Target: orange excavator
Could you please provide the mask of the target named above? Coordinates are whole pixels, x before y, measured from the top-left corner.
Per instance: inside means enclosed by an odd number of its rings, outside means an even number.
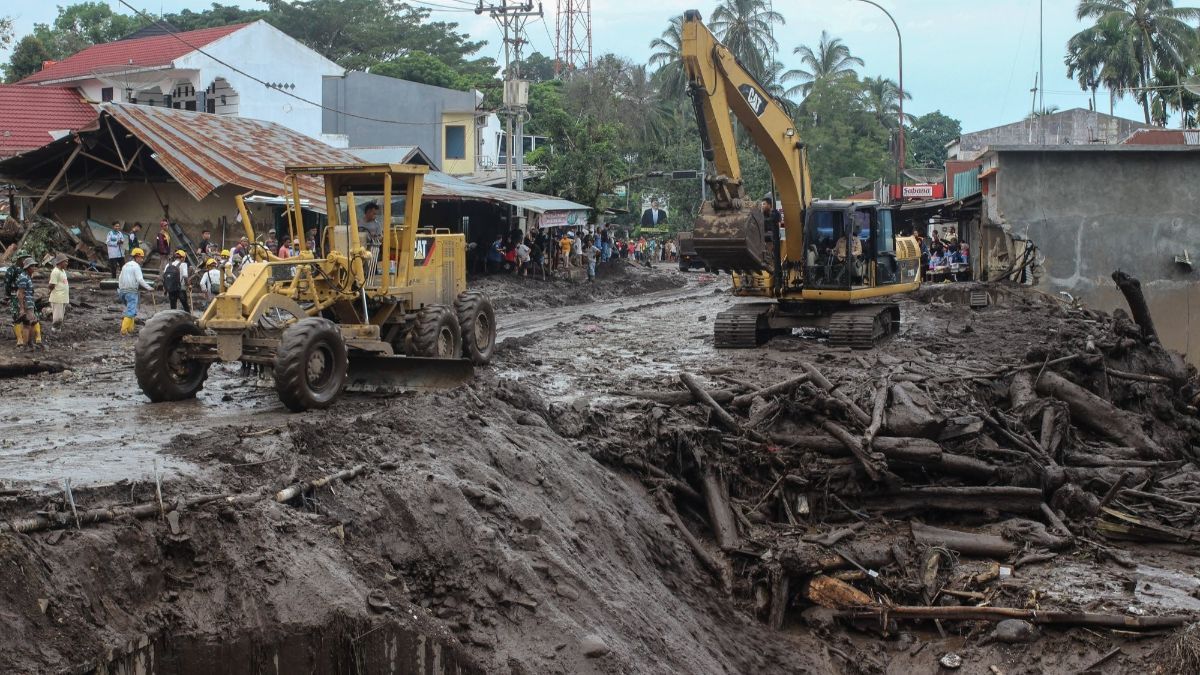
[[[827,328],[832,344],[866,349],[895,333],[901,316],[897,303],[870,301],[918,289],[920,282],[920,251],[916,238],[896,236],[896,210],[874,201],[813,201],[806,147],[799,137],[792,118],[703,23],[698,11],[690,10],[683,16],[682,57],[709,171],[705,178],[713,197],[703,204],[694,226],[694,248],[710,270],[730,272],[735,295],[761,301],[740,303],[717,315],[714,344],[719,348],[750,348],[764,343],[775,333],[786,333],[797,327]],[[747,196],[738,159],[732,118],[738,119],[768,163],[776,186],[781,218],[765,212]]]

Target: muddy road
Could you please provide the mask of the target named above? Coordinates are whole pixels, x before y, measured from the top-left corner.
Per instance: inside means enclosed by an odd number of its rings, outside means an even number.
[[[8,396],[0,400],[0,418],[11,431],[0,444],[0,482],[10,485],[54,485],[69,477],[76,484],[148,479],[153,473],[155,460],[167,477],[203,478],[204,468],[163,451],[164,445],[178,434],[239,433],[278,427],[293,418],[269,387],[259,386],[254,378],[242,376],[238,365],[214,364],[202,392],[192,401],[148,405],[137,386],[133,371],[132,339],[123,339],[108,327],[119,322],[119,312],[105,301],[109,293],[85,286],[74,291],[88,300],[81,317],[71,317],[83,323],[58,336],[48,334],[48,358],[65,361],[66,372],[31,377],[20,401]],[[602,280],[597,289],[572,287],[569,299],[581,302],[563,306],[562,282],[542,283],[534,280],[486,279],[480,286],[497,294],[499,341],[569,326],[583,316],[604,316],[649,305],[688,300],[713,291],[707,284],[696,283],[700,275],[683,276],[665,265],[649,275],[639,269],[621,275],[621,281]],[[348,414],[366,397],[348,393],[345,403],[330,414]],[[11,351],[11,343],[0,344],[0,354]]]

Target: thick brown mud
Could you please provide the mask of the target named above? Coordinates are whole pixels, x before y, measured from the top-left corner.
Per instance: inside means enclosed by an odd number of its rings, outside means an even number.
[[[133,383],[130,352],[99,292],[80,313],[80,325],[50,347],[70,354],[68,372],[15,379],[28,402],[5,397],[0,417],[22,426],[0,451],[0,520],[10,522],[39,513],[69,526],[24,534],[0,532],[0,672],[675,673],[940,672],[945,655],[958,656],[962,673],[1079,672],[1119,647],[1090,672],[1172,672],[1160,652],[1175,638],[1086,629],[1044,629],[1031,644],[997,643],[984,625],[845,626],[797,603],[778,631],[768,627],[747,578],[732,597],[722,590],[659,505],[663,485],[617,465],[611,458],[660,445],[658,422],[666,410],[629,397],[630,391],[675,388],[681,371],[767,384],[785,379],[806,358],[840,381],[863,367],[864,355],[830,348],[819,333],[776,338],[769,349],[718,352],[712,346],[712,320],[732,302],[725,279],[641,269],[589,296],[600,301],[555,308],[555,289],[525,280],[488,280],[494,294],[516,296],[498,316],[503,341],[495,364],[457,391],[381,398],[350,394],[326,412],[293,415],[234,369],[216,368],[196,402],[146,404]],[[1030,349],[1078,340],[1087,323],[1065,323],[1058,304],[1013,293],[984,311],[970,311],[952,290],[931,289],[905,301],[902,332],[870,359],[918,358],[930,374],[981,372],[1021,360]],[[1196,610],[1198,559],[1180,551],[1133,543],[1112,544],[1133,566],[1096,559],[1096,548],[1082,548],[1018,570],[996,599],[1037,607],[1066,602],[1096,611],[1171,613]],[[161,511],[74,528],[61,479],[72,478],[77,509],[158,504],[154,462],[164,476]],[[280,489],[360,465],[365,471],[281,503],[273,498]],[[679,513],[693,536],[709,538],[702,505]],[[883,518],[858,535],[859,541],[892,536],[898,523]],[[957,573],[978,574],[983,562],[964,560]]]

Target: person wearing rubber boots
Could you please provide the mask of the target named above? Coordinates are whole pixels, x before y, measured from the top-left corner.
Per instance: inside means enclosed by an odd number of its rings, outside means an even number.
[[[21,272],[17,278],[12,304],[14,326],[18,328],[18,350],[42,349],[42,339],[40,323],[36,308],[36,301],[32,277],[32,272],[36,267],[36,261],[31,257],[26,257],[21,264]]]
[[[118,296],[125,307],[121,327],[121,335],[133,335],[136,330],[136,320],[141,290],[153,291],[153,285],[144,280],[141,266],[145,258],[145,253],[141,248],[132,250],[132,259],[123,266],[120,274],[118,288]]]

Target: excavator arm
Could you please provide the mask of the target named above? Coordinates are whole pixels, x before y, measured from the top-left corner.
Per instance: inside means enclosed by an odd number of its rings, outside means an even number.
[[[696,111],[705,158],[712,165],[706,181],[712,190],[713,199],[703,205],[695,227],[696,251],[710,268],[738,272],[771,272],[774,276],[776,290],[784,286],[783,271],[789,261],[801,262],[804,250],[802,232],[805,212],[812,200],[806,148],[800,140],[791,117],[702,22],[699,12],[691,9],[684,14],[681,55],[688,80],[689,93]],[[764,225],[762,213],[745,192],[737,150],[731,112],[750,135],[770,166],[785,225],[794,233],[779,246],[780,233]]]

